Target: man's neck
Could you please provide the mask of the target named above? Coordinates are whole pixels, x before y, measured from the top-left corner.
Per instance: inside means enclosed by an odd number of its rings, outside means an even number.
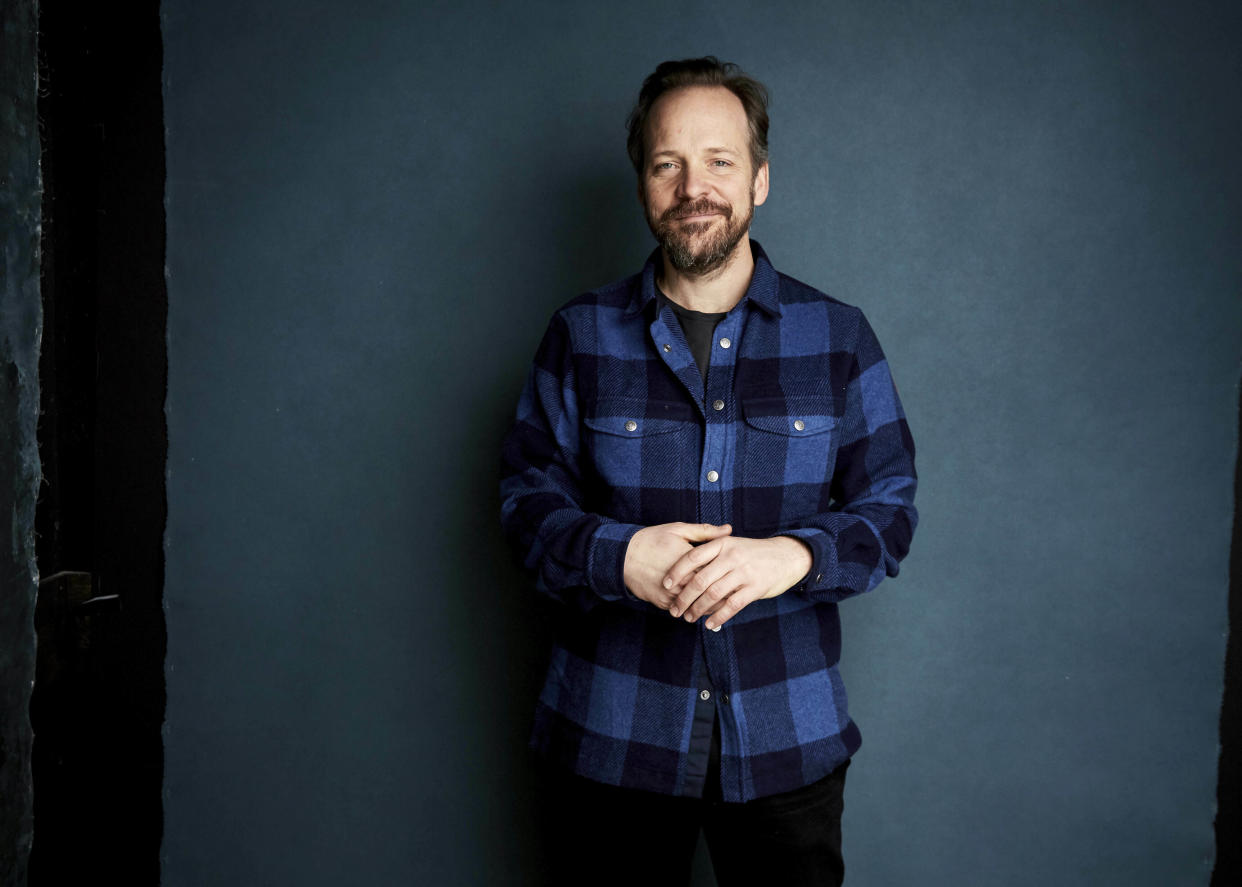
[[[754,260],[748,237],[743,237],[730,255],[720,267],[706,274],[700,275],[688,274],[673,267],[666,256],[663,257],[663,268],[659,284],[663,293],[673,301],[685,308],[705,313],[725,313],[732,309],[744,296],[749,286],[754,271]]]

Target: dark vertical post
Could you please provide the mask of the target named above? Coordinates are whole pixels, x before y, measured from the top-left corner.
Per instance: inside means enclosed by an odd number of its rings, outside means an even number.
[[[4,257],[0,280],[0,885],[24,886],[32,831],[32,797],[30,767],[32,735],[28,709],[35,668],[34,611],[36,566],[33,528],[39,473],[36,432],[39,403],[38,358],[40,317],[39,278],[40,184],[37,118],[36,6],[33,0],[16,0],[0,5],[0,220],[0,252]]]
[[[160,876],[164,697],[163,538],[165,507],[166,294],[164,280],[162,45],[158,2],[152,1],[115,7],[81,2],[46,4],[40,11],[40,118],[43,142],[43,309],[46,320],[40,369],[43,398],[38,440],[45,478],[38,506],[39,630],[38,674],[32,702],[34,827],[29,876],[31,885],[71,883],[83,877],[105,875],[129,885],[158,884]]]

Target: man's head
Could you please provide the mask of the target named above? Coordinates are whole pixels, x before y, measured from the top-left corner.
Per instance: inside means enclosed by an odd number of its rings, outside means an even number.
[[[740,72],[736,67],[710,58],[663,63],[645,82],[629,122],[629,150],[638,174],[639,194],[649,225],[670,263],[680,271],[697,275],[708,274],[726,263],[748,232],[755,206],[764,202],[768,190],[766,93],[762,85]]]
[[[701,58],[662,62],[644,81],[636,104],[628,118],[627,151],[637,173],[642,176],[645,159],[645,129],[652,107],[663,94],[680,88],[696,86],[723,87],[735,95],[744,108],[749,134],[749,150],[752,167],[757,170],[768,161],[768,138],[769,120],[767,111],[768,93],[763,84],[745,74],[736,64],[721,62],[711,55]]]

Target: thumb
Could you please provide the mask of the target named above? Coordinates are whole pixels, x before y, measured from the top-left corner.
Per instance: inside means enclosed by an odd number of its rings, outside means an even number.
[[[703,542],[729,535],[732,527],[728,524],[717,525],[701,523],[699,524],[685,524],[679,533],[686,541],[695,542]]]

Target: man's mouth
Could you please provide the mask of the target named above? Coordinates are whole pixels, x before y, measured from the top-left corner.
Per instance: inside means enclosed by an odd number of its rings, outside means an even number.
[[[719,216],[728,217],[727,209],[713,205],[699,205],[686,207],[671,211],[667,216],[668,220],[685,221],[704,221]]]

